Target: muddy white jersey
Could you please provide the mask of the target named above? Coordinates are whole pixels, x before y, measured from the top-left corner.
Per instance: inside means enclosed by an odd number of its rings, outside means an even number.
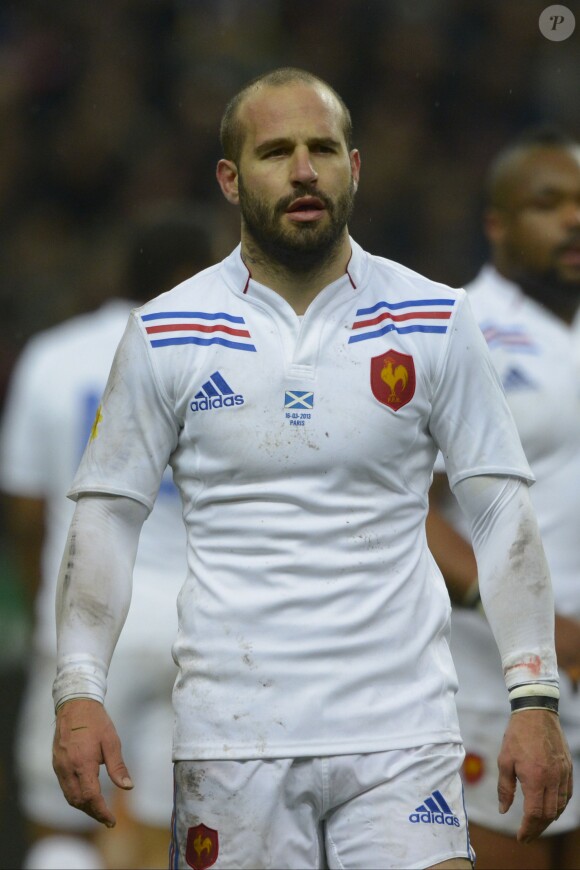
[[[578,533],[580,510],[580,339],[578,329],[568,327],[561,319],[523,293],[519,287],[505,279],[492,266],[486,266],[467,288],[469,301],[486,339],[494,366],[502,382],[526,455],[536,479],[530,492],[551,574],[556,611],[580,619],[580,537]],[[506,710],[505,687],[498,654],[488,624],[477,615],[457,608],[453,612],[453,650],[460,678],[459,703]],[[560,682],[562,694],[561,711],[563,716],[572,715],[580,726],[580,697],[571,697],[568,679],[562,674]],[[463,519],[455,505],[449,516],[460,531],[468,537]]]
[[[56,581],[74,507],[66,495],[88,439],[116,349],[121,338],[132,306],[130,302],[116,299],[107,302],[97,311],[73,318],[32,338],[18,360],[10,388],[3,421],[0,460],[0,487],[8,493],[44,500],[46,528],[42,557],[42,581],[36,601],[35,646],[41,654],[56,655],[55,608]],[[186,573],[185,538],[179,496],[168,471],[162,482],[155,510],[143,526],[134,576],[134,598],[120,644],[120,649],[131,649],[154,644],[168,655],[177,627],[175,600]]]
[[[448,646],[449,601],[443,580],[427,548],[424,524],[433,461],[440,447],[454,481],[485,473],[532,478],[488,353],[462,290],[452,290],[387,260],[371,256],[353,242],[347,273],[320,292],[301,320],[281,296],[250,278],[238,247],[228,258],[133,312],[113,366],[99,418],[70,493],[116,493],[152,506],[167,462],[181,491],[188,537],[188,577],[179,597],[179,631],[173,651],[180,670],[175,689],[175,759],[278,757],[365,752],[460,740],[455,709],[456,677]]]

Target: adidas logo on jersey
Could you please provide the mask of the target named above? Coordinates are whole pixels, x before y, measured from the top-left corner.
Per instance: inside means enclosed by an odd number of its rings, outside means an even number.
[[[240,394],[235,394],[234,392],[220,373],[216,370],[202,386],[199,392],[195,394],[194,399],[190,404],[191,410],[195,412],[200,411],[204,411],[244,404],[244,397]]]
[[[412,823],[421,823],[446,825],[459,827],[460,823],[458,817],[454,815],[451,809],[443,797],[440,791],[436,790],[425,800],[423,804],[416,808],[414,812],[410,814],[409,819]]]
[[[521,389],[537,389],[537,386],[527,374],[515,367],[511,367],[505,374],[502,381],[505,392]]]

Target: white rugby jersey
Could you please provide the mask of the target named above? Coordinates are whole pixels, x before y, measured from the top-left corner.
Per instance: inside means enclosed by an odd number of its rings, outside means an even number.
[[[238,247],[229,257],[134,312],[116,357],[97,426],[69,494],[108,492],[128,496],[151,508],[167,461],[182,495],[188,538],[188,578],[179,596],[179,633],[173,651],[180,670],[175,690],[175,759],[273,757],[353,753],[460,740],[454,702],[456,677],[448,646],[449,600],[443,580],[427,548],[424,524],[432,466],[439,445],[455,480],[485,473],[532,478],[482,337],[469,310],[464,293],[430,281],[395,263],[369,255],[354,242],[346,274],[320,292],[301,319],[281,296],[250,278]]]
[[[40,653],[54,656],[56,652],[55,617],[55,594],[58,572],[74,508],[66,496],[91,431],[116,348],[122,336],[132,306],[130,302],[118,299],[109,301],[94,312],[75,317],[32,338],[22,353],[15,369],[4,414],[0,454],[0,487],[8,493],[46,500],[46,530],[42,558],[42,581],[35,604],[36,612],[34,643]],[[154,645],[167,655],[177,629],[175,600],[186,574],[185,537],[179,497],[169,470],[162,482],[155,509],[143,527],[134,574],[134,597],[118,651]]]
[[[470,303],[487,341],[493,363],[501,379],[528,461],[537,480],[530,492],[551,574],[556,611],[580,619],[580,537],[578,530],[580,511],[580,340],[577,332],[487,265],[467,288]],[[459,703],[506,709],[505,686],[498,654],[488,624],[477,615],[457,608],[453,612],[452,646],[460,680]],[[568,677],[560,675],[562,717],[571,714],[580,725],[580,696],[570,697]],[[450,517],[464,535],[469,536],[456,505]]]

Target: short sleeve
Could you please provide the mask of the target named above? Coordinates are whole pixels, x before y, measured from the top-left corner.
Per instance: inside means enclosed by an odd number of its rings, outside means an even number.
[[[131,316],[116,353],[101,404],[98,409],[89,441],[68,495],[73,499],[86,492],[122,495],[138,500],[151,510],[157,494],[163,473],[178,442],[179,427],[174,414],[156,379],[142,332],[135,316]]]
[[[471,310],[467,297],[463,293],[451,330],[448,346],[440,367],[434,391],[430,427],[431,433],[442,454],[451,487],[464,478],[484,474],[513,476],[533,482],[534,478],[524,453],[514,420],[483,336]]]

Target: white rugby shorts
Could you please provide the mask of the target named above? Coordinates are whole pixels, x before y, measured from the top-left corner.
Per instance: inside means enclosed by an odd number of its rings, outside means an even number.
[[[175,798],[170,857],[170,869],[281,868],[300,870],[329,868],[423,868],[458,856],[475,860],[469,842],[460,771],[464,753],[458,744],[436,744],[413,749],[368,754],[288,759],[177,761],[174,766]]]

